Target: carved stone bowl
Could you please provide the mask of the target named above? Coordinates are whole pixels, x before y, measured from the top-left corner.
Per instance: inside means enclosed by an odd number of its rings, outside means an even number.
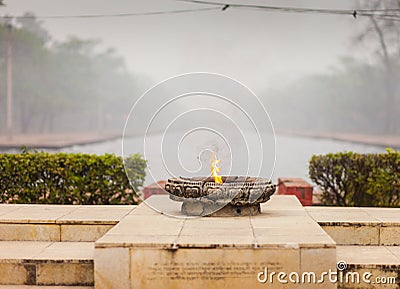
[[[193,215],[204,216],[208,215],[219,216],[242,216],[255,215],[260,213],[260,204],[269,200],[271,195],[275,193],[276,185],[269,180],[262,178],[235,176],[222,176],[223,184],[215,183],[212,177],[176,178],[169,179],[165,185],[165,190],[170,193],[170,198],[174,200],[183,202],[181,210],[185,215]]]

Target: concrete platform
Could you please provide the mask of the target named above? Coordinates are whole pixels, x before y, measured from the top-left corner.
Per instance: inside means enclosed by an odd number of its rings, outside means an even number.
[[[0,289],[56,289],[131,288],[271,288],[360,288],[365,289],[400,288],[400,209],[374,208],[302,207],[296,198],[289,196],[275,196],[262,207],[262,214],[254,217],[172,218],[154,211],[144,204],[137,206],[71,206],[49,205],[0,205]],[[374,277],[396,277],[397,284],[280,284],[274,278],[274,284],[258,282],[257,276],[266,266],[270,272],[302,272],[313,271],[317,274],[336,267],[336,261],[346,261],[349,271],[360,273],[371,272]],[[165,201],[164,196],[150,198],[151,203],[162,209],[165,214],[180,214],[180,203]],[[15,285],[28,283],[33,285]]]
[[[335,241],[339,245],[389,245],[400,246],[400,208],[381,208],[359,207],[306,207],[306,210],[310,215]]]
[[[266,284],[260,283],[257,279],[257,274],[265,269],[276,271],[296,272],[309,271],[321,272],[336,268],[336,244],[329,236],[309,215],[295,196],[274,196],[269,202],[263,205],[261,215],[248,217],[211,217],[188,219],[172,218],[156,213],[143,203],[95,243],[95,280],[96,288],[251,288],[265,288]],[[165,212],[179,210],[177,203],[169,200],[167,196],[152,196],[153,201],[163,203]],[[317,288],[336,288],[335,284],[326,283]],[[282,283],[267,284],[269,288],[282,288]],[[284,288],[292,288],[294,284],[290,284]]]

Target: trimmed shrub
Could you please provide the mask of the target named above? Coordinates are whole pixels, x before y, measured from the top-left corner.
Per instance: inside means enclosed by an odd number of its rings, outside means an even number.
[[[136,193],[143,184],[145,177],[146,162],[139,153],[126,158],[127,170],[131,180],[131,186],[125,171],[122,157],[111,154],[100,155],[35,152],[27,152],[19,154],[0,154],[0,203],[7,203],[63,204],[86,204],[91,205],[124,204],[137,204],[139,199]]]
[[[322,198],[321,200],[324,205],[349,206],[369,206],[400,207],[400,152],[387,148],[387,152],[382,154],[361,154],[350,152],[321,155],[314,155],[309,162],[309,174],[310,178],[322,191]]]

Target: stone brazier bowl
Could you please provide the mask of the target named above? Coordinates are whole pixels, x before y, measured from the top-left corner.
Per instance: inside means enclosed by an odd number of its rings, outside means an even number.
[[[276,189],[276,185],[269,180],[263,178],[236,176],[222,176],[223,184],[215,183],[212,177],[174,178],[169,178],[165,185],[165,190],[169,193],[172,200],[183,202],[181,212],[186,215],[193,216],[243,216],[256,215],[261,213],[260,204],[268,201]]]

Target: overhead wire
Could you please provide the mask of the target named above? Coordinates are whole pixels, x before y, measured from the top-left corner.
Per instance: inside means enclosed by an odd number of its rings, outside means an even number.
[[[319,14],[342,15],[346,15],[355,17],[358,16],[364,16],[371,17],[376,16],[388,18],[388,20],[400,20],[400,8],[376,9],[338,9],[316,8],[291,7],[287,6],[271,6],[267,5],[247,4],[241,4],[225,2],[220,2],[201,0],[177,0],[177,1],[190,3],[197,4],[213,6],[217,6],[225,10],[229,8],[250,9],[271,12],[296,13],[307,14]],[[399,12],[399,14],[393,14],[393,12]]]
[[[400,21],[400,12],[400,8],[376,9],[345,9],[311,8],[298,7],[280,6],[261,5],[251,4],[242,4],[223,2],[219,2],[203,0],[177,0],[177,1],[210,6],[210,7],[187,9],[175,10],[167,10],[143,12],[115,13],[109,14],[89,14],[67,15],[22,15],[18,16],[6,15],[0,15],[0,18],[39,19],[59,19],[90,18],[102,18],[125,17],[148,16],[158,15],[181,14],[201,12],[214,11],[219,10],[224,11],[230,8],[258,10],[260,11],[289,13],[312,14],[347,15],[355,17],[374,17],[385,20],[394,21]],[[399,12],[398,15],[394,12]]]
[[[124,17],[147,16],[157,15],[178,14],[182,14],[198,12],[202,12],[215,10],[219,10],[219,8],[213,7],[206,8],[189,9],[173,10],[160,11],[140,12],[125,13],[105,14],[90,14],[68,15],[22,15],[18,16],[6,15],[1,15],[0,18],[9,18],[30,19],[59,19],[82,18],[103,18]]]

